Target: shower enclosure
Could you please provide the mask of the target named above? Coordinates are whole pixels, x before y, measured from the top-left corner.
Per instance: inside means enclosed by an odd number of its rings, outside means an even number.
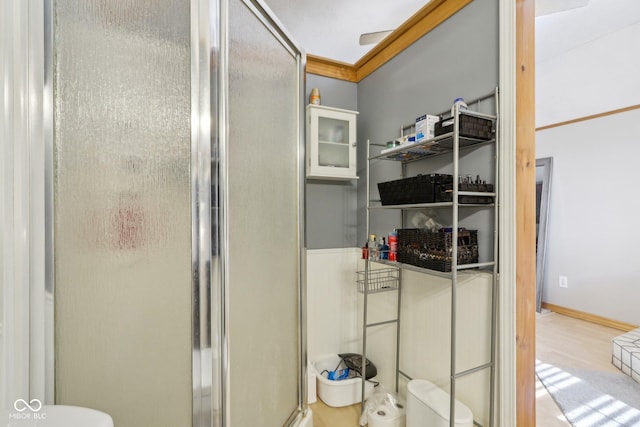
[[[4,140],[0,152],[0,234],[3,243],[0,254],[0,395],[2,406],[9,409],[17,399],[90,407],[109,413],[117,426],[200,426],[297,425],[307,419],[304,259],[304,156],[303,131],[304,55],[265,6],[257,0],[51,0],[39,1],[5,0],[0,6],[2,74],[0,123]]]

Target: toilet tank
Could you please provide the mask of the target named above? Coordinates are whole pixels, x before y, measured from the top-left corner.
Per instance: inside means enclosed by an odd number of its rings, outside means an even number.
[[[446,392],[428,381],[419,379],[408,382],[407,404],[406,417],[407,427],[449,427],[450,403],[450,395]],[[457,400],[455,402],[455,427],[473,427],[473,415],[470,409],[465,405]]]

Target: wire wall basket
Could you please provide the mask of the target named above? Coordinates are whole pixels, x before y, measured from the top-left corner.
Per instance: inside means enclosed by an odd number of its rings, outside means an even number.
[[[368,272],[368,282],[366,283],[366,287],[369,293],[383,292],[398,289],[399,281],[399,269],[395,268],[386,268],[382,269],[370,269]],[[358,277],[357,282],[358,288],[358,292],[363,293],[365,292],[366,271],[357,271]]]

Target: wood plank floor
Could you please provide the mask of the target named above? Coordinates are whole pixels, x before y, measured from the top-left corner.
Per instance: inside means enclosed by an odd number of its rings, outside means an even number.
[[[611,362],[612,345],[611,340],[615,337],[625,332],[551,312],[544,312],[536,316],[536,353],[537,359],[561,368],[565,367],[612,372],[620,372]],[[537,381],[536,424],[541,427],[569,427],[570,425],[542,384]]]
[[[316,403],[310,405],[313,412],[314,427],[359,427],[360,409],[360,404],[353,405],[345,407],[337,408],[330,407],[328,406],[318,398]]]
[[[624,333],[615,329],[602,326],[550,312],[537,315],[536,320],[536,355],[539,360],[559,367],[570,366],[578,368],[614,372],[618,371],[611,363],[611,339]],[[331,408],[318,399],[316,403],[310,405],[314,415],[314,427],[357,427],[360,414],[360,404],[342,408]],[[536,424],[541,427],[566,427],[570,426],[553,400],[539,381],[537,385]]]

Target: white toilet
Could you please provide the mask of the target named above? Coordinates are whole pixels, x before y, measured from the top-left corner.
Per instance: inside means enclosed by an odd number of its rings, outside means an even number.
[[[59,405],[43,406],[43,411],[46,411],[47,417],[46,422],[42,426],[51,427],[113,427],[113,419],[107,414],[97,410],[82,407]]]
[[[446,392],[428,381],[419,379],[408,382],[407,404],[406,415],[406,427],[449,427],[450,405],[450,395]],[[457,400],[455,402],[455,421],[454,425],[457,427],[473,427],[473,415],[470,409],[462,403]]]

